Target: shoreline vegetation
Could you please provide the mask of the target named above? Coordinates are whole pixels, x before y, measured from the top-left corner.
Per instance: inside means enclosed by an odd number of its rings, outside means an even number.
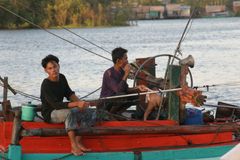
[[[123,26],[127,25],[129,12],[129,8],[124,6],[117,8],[113,9],[111,1],[105,0],[43,0],[39,1],[33,0],[0,0],[0,5],[29,20],[35,24],[39,25],[44,28],[60,28],[60,26],[64,26],[70,28],[88,27],[109,26]],[[32,25],[9,13],[2,9],[0,9],[0,29],[14,29],[35,28]]]
[[[58,29],[63,27],[70,28],[82,28],[105,27],[124,26],[128,26],[135,21],[134,17],[134,13],[132,8],[137,5],[164,5],[163,1],[155,0],[43,0],[39,1],[33,0],[0,0],[0,5],[27,19],[35,24],[39,25],[44,28]],[[18,29],[37,28],[26,22],[6,11],[0,8],[0,29]],[[226,4],[227,8],[231,8],[230,4],[232,3],[232,0],[207,0],[206,4],[202,3],[206,0],[196,0],[196,3],[192,3],[192,0],[173,0],[171,3],[184,4],[191,6],[191,8],[197,8],[201,11],[205,5],[213,4],[213,5],[222,4]],[[194,18],[207,18],[202,15],[198,15],[198,16]],[[198,4],[197,1],[203,1]]]

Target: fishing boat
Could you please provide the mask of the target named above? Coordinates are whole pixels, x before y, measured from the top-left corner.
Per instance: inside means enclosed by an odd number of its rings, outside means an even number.
[[[95,126],[76,130],[77,134],[83,136],[83,144],[92,149],[92,151],[83,156],[75,156],[70,154],[70,143],[64,128],[64,124],[49,124],[40,120],[24,119],[23,117],[27,115],[35,116],[35,111],[39,112],[41,107],[34,108],[31,104],[25,106],[34,112],[23,112],[24,106],[12,108],[10,102],[7,98],[8,89],[15,94],[17,92],[8,83],[8,78],[0,78],[4,89],[2,105],[3,110],[0,113],[0,147],[2,159],[21,160],[29,160],[42,159],[46,160],[55,159],[82,159],[87,160],[100,159],[153,160],[157,159],[162,160],[175,160],[187,159],[198,160],[196,159],[212,160],[217,159],[234,147],[239,141],[239,133],[240,126],[238,122],[239,116],[239,107],[230,104],[222,103],[210,107],[217,107],[217,115],[212,118],[212,115],[207,114],[205,123],[201,114],[197,114],[199,117],[189,117],[188,122],[195,122],[191,124],[181,122],[182,114],[185,109],[185,103],[181,103],[180,96],[177,92],[182,83],[186,81],[186,75],[182,75],[182,69],[186,62],[192,61],[191,56],[185,59],[180,59],[176,54],[180,53],[180,45],[186,33],[186,27],[176,50],[175,55],[159,55],[152,57],[136,59],[135,71],[133,71],[134,85],[140,84],[144,84],[149,87],[158,85],[160,89],[152,92],[166,95],[165,118],[160,119],[160,113],[163,107],[159,107],[156,120],[150,120],[144,121],[141,119],[116,115],[110,115],[121,119],[121,121],[114,120],[106,121],[98,121]],[[168,57],[168,64],[163,79],[156,77],[155,63],[155,59],[164,56]],[[16,14],[13,14],[38,28],[43,29],[30,21]],[[190,82],[188,88],[193,88],[192,83],[193,79],[189,69]],[[102,100],[118,98],[120,97],[107,97]],[[53,35],[59,37],[59,36],[45,29],[44,30]],[[131,115],[137,111],[125,111]],[[187,26],[191,22],[189,18]],[[174,60],[180,62],[174,64]],[[83,49],[80,45],[75,45]],[[5,10],[10,12],[2,7],[0,7]]]
[[[181,102],[175,90],[167,89],[160,91],[167,92],[168,101],[167,118],[163,120],[149,120],[145,121],[134,119],[127,119],[119,121],[114,120],[106,121],[99,121],[94,127],[86,128],[81,128],[76,133],[83,136],[83,143],[93,151],[84,156],[77,157],[70,154],[70,143],[63,124],[49,124],[39,120],[30,122],[21,120],[26,113],[21,113],[24,107],[17,107],[12,109],[9,102],[6,97],[7,88],[14,91],[8,83],[2,79],[5,85],[2,118],[0,122],[0,147],[3,152],[4,159],[18,160],[27,159],[111,159],[129,159],[142,160],[159,159],[163,160],[174,159],[189,159],[216,158],[221,156],[235,146],[238,142],[239,132],[240,126],[234,117],[238,116],[239,109],[232,105],[223,103],[219,103],[218,116],[211,122],[191,124],[180,124],[180,110]],[[135,83],[144,83],[148,85],[152,84],[152,80],[145,74],[153,73],[155,64],[154,59],[163,55],[159,56],[135,60],[141,64],[135,73],[141,77]],[[181,71],[182,65],[169,65],[167,76],[168,82],[171,87],[176,88],[180,83]],[[144,72],[139,71],[144,67]],[[166,56],[172,57],[170,54]],[[30,103],[28,107],[32,107]],[[189,120],[194,122],[194,119]]]

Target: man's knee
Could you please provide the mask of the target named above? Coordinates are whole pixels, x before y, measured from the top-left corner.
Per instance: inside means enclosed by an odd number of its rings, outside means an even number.
[[[65,121],[71,112],[71,110],[69,109],[59,109],[61,110],[56,110],[52,111],[51,116],[51,122],[54,123],[61,123],[65,122]]]

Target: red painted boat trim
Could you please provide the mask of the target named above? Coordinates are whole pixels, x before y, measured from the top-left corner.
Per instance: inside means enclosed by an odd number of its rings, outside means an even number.
[[[123,151],[129,151],[141,149],[159,148],[179,146],[185,146],[204,145],[223,143],[232,141],[232,132],[227,132],[223,133],[217,133],[203,134],[187,135],[165,134],[157,134],[135,135],[122,135],[100,136],[83,136],[83,142],[86,146],[90,148],[95,152]],[[22,146],[24,153],[70,153],[70,143],[67,137],[25,137],[19,142]],[[164,120],[159,121],[118,121],[104,122],[97,125],[102,126],[148,126],[171,125],[177,125],[176,121]],[[12,130],[12,122],[0,122],[0,147],[6,149],[10,143]],[[27,129],[46,128],[64,128],[63,124],[49,124],[42,122],[23,122],[23,127]]]

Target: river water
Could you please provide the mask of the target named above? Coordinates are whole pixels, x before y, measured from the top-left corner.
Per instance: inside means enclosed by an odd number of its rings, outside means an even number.
[[[39,97],[41,82],[46,76],[41,66],[41,59],[49,54],[54,54],[60,58],[61,72],[67,77],[69,84],[79,97],[83,96],[101,86],[103,71],[112,66],[112,62],[87,52],[75,46],[53,36],[42,30],[34,29],[29,29],[25,30],[0,30],[0,77],[8,76],[10,85],[14,88]],[[194,86],[219,84],[218,86],[210,88],[209,92],[204,88],[202,89],[208,97],[208,103],[215,104],[219,101],[240,105],[240,85],[235,85],[236,82],[240,82],[240,71],[239,67],[240,51],[240,18],[221,18],[217,19],[194,19],[190,29],[186,37],[181,45],[181,49],[183,56],[179,58],[188,56],[190,53],[195,59],[195,66],[191,71],[193,75]],[[76,33],[101,46],[109,51],[120,46],[128,49],[128,56],[131,63],[135,58],[139,58],[153,56],[161,54],[173,54],[186,24],[187,20],[183,20],[138,21],[138,26],[97,28],[71,29]],[[100,54],[108,58],[111,58],[110,54],[99,49],[64,30],[58,29],[51,29],[50,31],[96,53]],[[15,96],[9,93],[9,98],[14,106],[33,100],[17,95]],[[163,76],[163,72],[167,58],[156,58],[158,76]],[[98,98],[99,92],[98,92],[88,98]],[[129,81],[129,85],[132,86],[132,81]],[[2,88],[0,88],[0,93],[2,93]],[[39,103],[34,100],[33,103]],[[0,94],[1,99],[3,94]]]

